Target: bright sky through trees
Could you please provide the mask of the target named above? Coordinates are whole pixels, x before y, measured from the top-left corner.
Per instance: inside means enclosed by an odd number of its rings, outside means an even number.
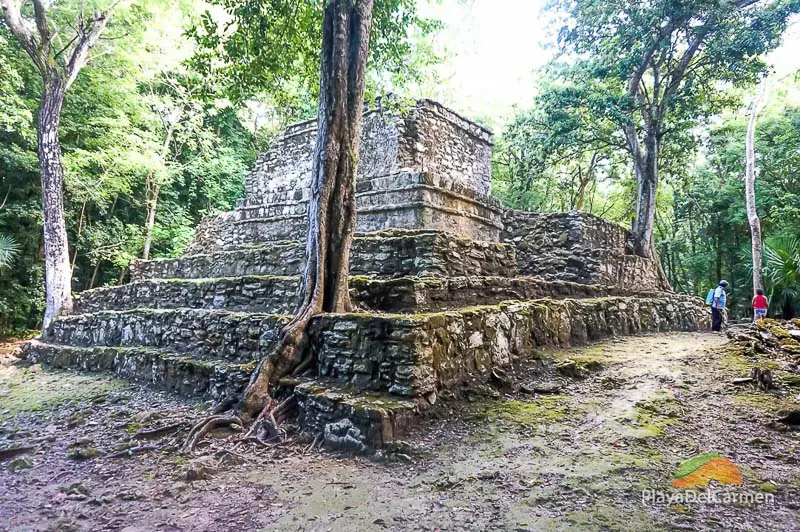
[[[446,26],[436,38],[436,47],[447,51],[446,59],[439,72],[441,81],[435,94],[426,95],[450,105],[469,116],[482,119],[498,129],[511,117],[513,105],[529,106],[536,89],[535,69],[545,64],[556,50],[546,45],[553,42],[557,26],[549,24],[552,16],[541,11],[547,0],[440,0],[429,0],[421,10],[422,14],[441,19]],[[773,54],[771,59],[780,77],[800,69],[800,24],[796,23],[787,33],[782,47]]]

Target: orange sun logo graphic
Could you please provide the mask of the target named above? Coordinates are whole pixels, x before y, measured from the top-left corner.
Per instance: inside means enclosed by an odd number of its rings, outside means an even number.
[[[723,484],[741,485],[743,481],[738,467],[729,459],[717,454],[705,453],[693,457],[681,464],[672,481],[673,487],[684,489],[708,485],[712,479]]]

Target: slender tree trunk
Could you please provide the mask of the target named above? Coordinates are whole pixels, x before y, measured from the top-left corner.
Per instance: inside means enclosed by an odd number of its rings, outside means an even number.
[[[581,178],[574,206],[574,210],[582,211],[585,203],[586,189],[589,184],[591,180],[588,176],[589,174],[585,178]]]
[[[145,235],[142,259],[148,260],[149,258],[160,192],[160,183],[154,179],[154,175],[151,171],[147,176],[146,185],[146,189],[147,215],[145,227]],[[173,137],[177,120],[171,121],[163,142],[160,154],[160,161],[165,161],[169,151],[169,147]]]
[[[79,222],[76,237],[76,241],[73,252],[73,256],[71,264],[71,270],[73,277],[76,264],[78,253],[78,245],[79,239],[81,235],[83,226],[84,215],[87,203],[88,201],[84,200],[79,216]]]
[[[636,158],[637,195],[636,216],[632,231],[634,252],[638,255],[648,258],[655,258],[653,247],[653,229],[655,221],[656,199],[659,178],[658,173],[658,166],[659,138],[654,128],[650,127],[646,133],[644,154]]]
[[[152,186],[152,192],[148,194],[149,198],[147,202],[147,214],[145,226],[145,233],[142,257],[143,261],[149,259],[151,247],[160,190],[160,183],[152,183],[152,173],[147,177],[146,189],[149,190]]]
[[[48,71],[44,76],[44,84],[42,98],[38,116],[38,155],[40,167],[44,223],[46,303],[43,327],[46,329],[49,323],[60,314],[72,312],[71,273],[66,225],[64,215],[63,182],[63,171],[58,131],[65,90],[65,82],[57,72]]]
[[[356,213],[355,190],[363,108],[365,72],[372,18],[373,0],[326,0],[324,10],[321,68],[321,79],[317,137],[313,158],[306,252],[307,258],[302,280],[299,306],[295,318],[282,330],[282,340],[277,349],[262,361],[244,395],[240,409],[245,417],[265,412],[268,403],[270,385],[306,363],[308,340],[307,327],[312,318],[323,312],[347,312],[352,310],[348,283],[350,250],[355,230]]]
[[[763,259],[762,255],[763,249],[761,227],[760,220],[756,209],[755,186],[756,175],[754,142],[758,115],[763,107],[767,94],[768,83],[766,77],[762,82],[758,93],[752,106],[746,138],[746,164],[745,187],[747,214],[751,232],[753,279],[753,287],[754,293],[759,289],[763,289]]]

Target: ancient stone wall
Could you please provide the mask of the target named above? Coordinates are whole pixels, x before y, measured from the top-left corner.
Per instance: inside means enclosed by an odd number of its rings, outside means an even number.
[[[487,129],[462,117],[443,106],[431,100],[423,100],[404,118],[404,133],[401,137],[403,150],[411,166],[439,177],[443,182],[456,184],[485,196],[491,193],[491,184],[492,133]]]
[[[234,365],[215,360],[204,360],[185,355],[171,354],[140,347],[104,347],[94,346],[90,349],[70,346],[56,346],[33,341],[23,346],[23,355],[32,362],[43,363],[55,368],[67,368],[93,372],[104,371],[114,373],[119,377],[190,397],[194,397],[218,401],[239,395],[247,384],[256,363]]]
[[[568,347],[611,336],[680,330],[697,330],[707,325],[709,315],[697,298],[676,296],[669,298],[647,298],[613,297],[596,299],[542,300],[505,303],[439,314],[403,316],[359,315],[342,319],[319,318],[318,367],[320,375],[349,386],[386,391],[401,397],[417,397],[455,386],[470,378],[487,377],[491,368],[508,366],[514,358],[529,356],[533,348],[539,346]]]
[[[661,289],[656,262],[633,255],[628,242],[628,231],[617,225],[590,214],[575,211],[564,213],[534,213],[509,210],[504,213],[503,241],[516,244],[519,270],[522,275],[539,276],[546,279],[623,287],[632,291],[657,291]]]
[[[228,312],[196,309],[164,310],[144,309],[121,312],[110,311],[68,316],[53,322],[41,339],[47,343],[80,347],[137,347],[162,349],[175,354],[186,354],[199,359],[220,359],[243,363],[258,361],[268,353],[282,326],[288,321],[289,317],[265,314]]]
[[[508,244],[477,242],[429,231],[401,231],[397,230],[355,236],[351,253],[351,274],[358,275],[384,277],[419,276],[497,276],[510,277],[516,275],[515,248]],[[157,278],[165,279],[174,278],[230,277],[246,275],[299,275],[304,264],[305,246],[299,242],[285,242],[250,248],[170,259],[135,261],[131,264],[131,277],[133,281]]]
[[[424,172],[436,175],[446,188],[458,186],[488,197],[491,190],[491,160],[492,144],[490,131],[429,100],[422,100],[400,118],[381,111],[370,111],[364,115],[360,148],[359,181],[402,172]],[[308,121],[290,127],[257,161],[246,182],[246,197],[241,206],[307,200],[314,144],[316,135],[316,121]]]

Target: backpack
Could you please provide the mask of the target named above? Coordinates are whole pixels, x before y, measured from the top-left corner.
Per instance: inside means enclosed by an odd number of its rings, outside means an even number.
[[[712,305],[714,301],[715,289],[713,288],[708,292],[705,303],[708,305]]]

